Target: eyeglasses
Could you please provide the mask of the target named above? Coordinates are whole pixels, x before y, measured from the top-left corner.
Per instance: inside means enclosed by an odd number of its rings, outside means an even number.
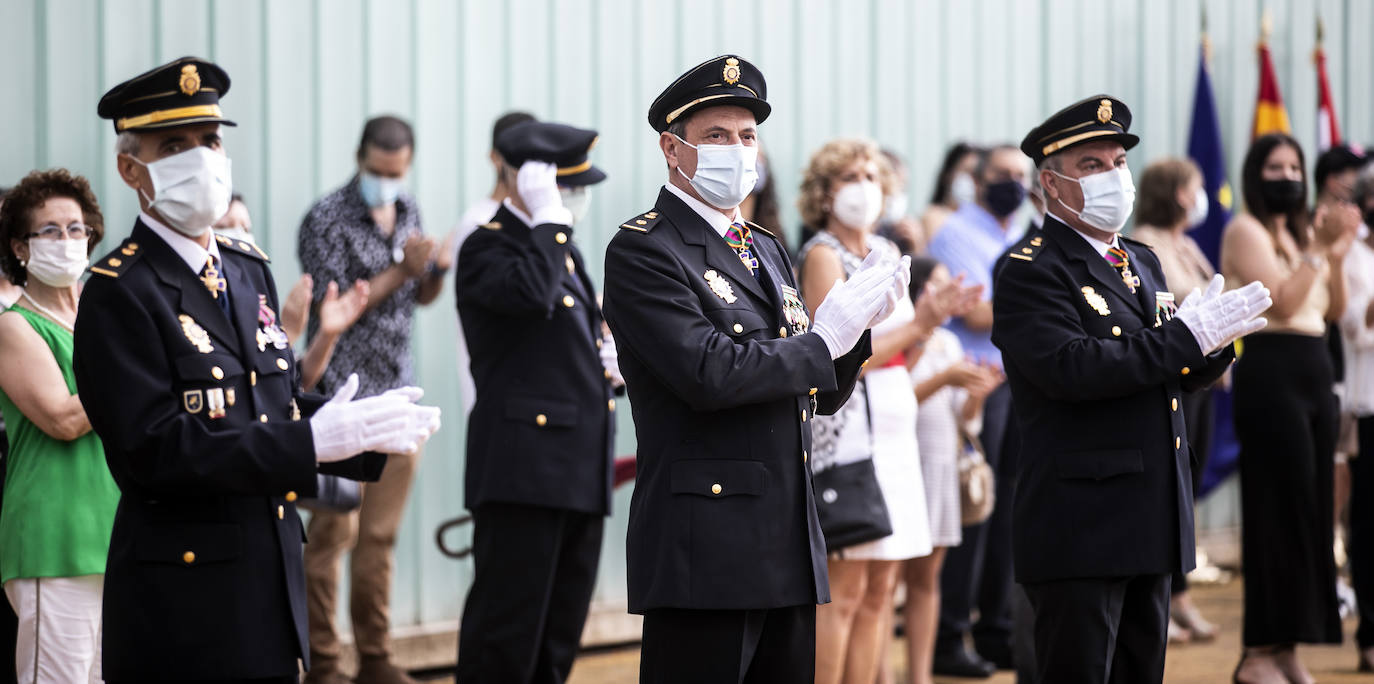
[[[67,239],[91,239],[94,235],[94,229],[79,222],[75,222],[68,225],[65,229],[59,225],[51,223],[44,225],[36,231],[27,234],[28,238],[38,238],[46,240],[57,240],[64,239],[64,232]]]

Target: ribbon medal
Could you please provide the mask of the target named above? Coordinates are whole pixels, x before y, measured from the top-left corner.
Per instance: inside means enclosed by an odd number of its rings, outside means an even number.
[[[1162,291],[1157,291],[1155,295],[1155,318],[1154,327],[1160,327],[1165,322],[1172,320],[1177,312],[1177,308],[1174,295],[1170,292]]]
[[[265,351],[267,343],[271,343],[276,349],[286,349],[289,345],[289,340],[284,332],[278,324],[276,315],[268,305],[266,295],[258,294],[259,303],[258,320],[260,328],[255,338],[260,351]]]
[[[791,329],[792,335],[802,335],[809,331],[810,318],[805,305],[802,301],[797,290],[787,285],[782,285],[783,303],[783,311],[784,317]]]

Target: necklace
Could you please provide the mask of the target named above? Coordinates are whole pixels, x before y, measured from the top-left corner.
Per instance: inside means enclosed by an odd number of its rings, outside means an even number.
[[[70,333],[74,333],[74,327],[49,309],[36,302],[26,291],[21,296],[39,313],[50,319],[66,330]]]

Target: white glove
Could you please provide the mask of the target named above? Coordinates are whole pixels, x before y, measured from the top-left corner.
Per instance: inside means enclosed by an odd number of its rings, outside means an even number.
[[[862,266],[847,280],[837,280],[816,311],[811,331],[820,336],[825,343],[832,359],[838,358],[849,351],[888,304],[888,299],[892,291],[892,280],[897,276],[890,267],[878,265],[879,259],[875,250],[864,261]]]
[[[381,395],[353,401],[358,387],[358,375],[352,374],[332,399],[319,409],[310,420],[317,462],[337,462],[366,451],[377,451],[385,453],[410,453],[416,451],[440,426],[440,410],[436,407],[419,406],[413,402],[424,393],[419,388],[409,387],[389,391]]]
[[[894,277],[883,306],[869,323],[869,328],[875,327],[888,318],[895,309],[898,302],[907,295],[911,277],[910,265],[911,261],[909,256],[902,256],[898,261],[893,273]]]
[[[568,226],[572,224],[571,212],[563,206],[557,183],[557,166],[551,163],[531,160],[523,163],[517,172],[516,185],[517,192],[530,216],[534,226],[546,224],[557,224]]]
[[[600,352],[600,360],[613,387],[617,388],[623,386],[625,382],[618,364],[618,354],[613,336],[608,334],[603,337],[603,342]]]
[[[1263,328],[1267,323],[1266,319],[1256,317],[1273,305],[1269,290],[1258,280],[1238,289],[1222,292],[1224,277],[1217,273],[1209,284],[1205,292],[1199,292],[1196,288],[1186,297],[1175,316],[1183,321],[1196,340],[1204,355],[1210,354],[1238,338]]]

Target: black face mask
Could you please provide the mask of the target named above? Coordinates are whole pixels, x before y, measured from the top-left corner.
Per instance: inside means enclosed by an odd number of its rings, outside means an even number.
[[[985,201],[990,212],[999,219],[1005,218],[1017,210],[1024,201],[1027,193],[1026,188],[1017,180],[1007,180],[986,185],[985,193]]]
[[[1286,179],[1280,180],[1261,180],[1261,195],[1267,209],[1272,212],[1285,213],[1295,210],[1301,207],[1304,197],[1305,186],[1302,181]]]

